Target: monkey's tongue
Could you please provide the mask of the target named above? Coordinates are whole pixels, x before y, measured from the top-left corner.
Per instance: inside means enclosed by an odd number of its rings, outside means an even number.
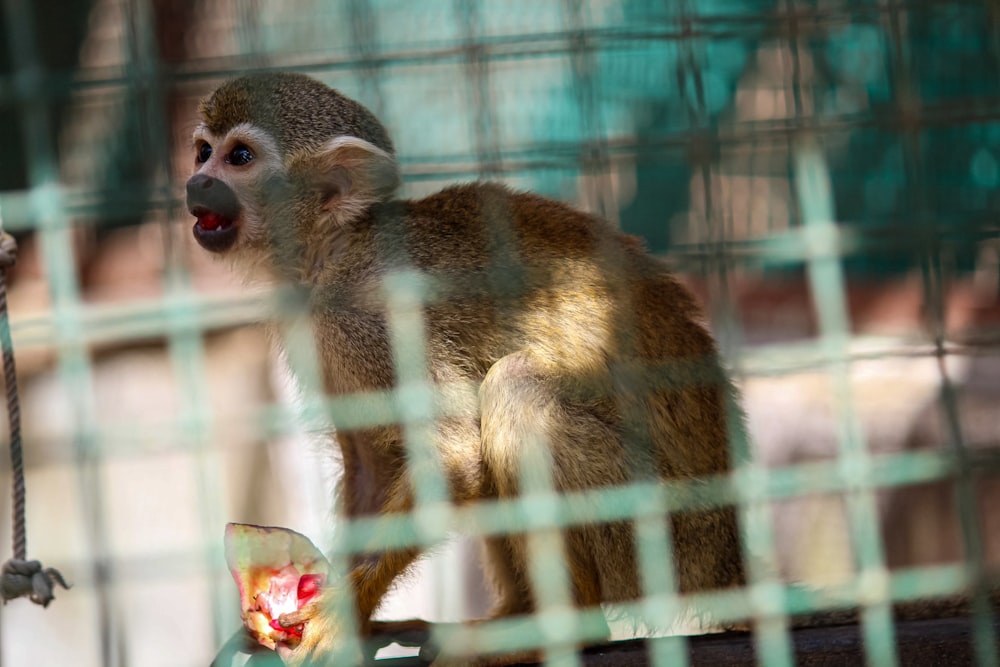
[[[208,211],[198,213],[197,217],[198,223],[203,230],[210,231],[215,230],[220,228],[227,227],[232,224],[231,220],[214,212]]]

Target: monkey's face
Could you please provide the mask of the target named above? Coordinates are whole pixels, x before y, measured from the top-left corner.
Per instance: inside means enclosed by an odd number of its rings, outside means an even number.
[[[196,220],[192,230],[196,241],[205,249],[228,258],[254,279],[279,276],[306,281],[328,261],[335,261],[339,236],[374,203],[389,197],[400,181],[394,157],[362,139],[349,136],[335,137],[318,146],[283,155],[276,140],[262,128],[244,123],[220,136],[201,126],[194,133],[195,173],[187,182],[187,207]]]
[[[195,173],[187,182],[187,205],[190,213],[197,218],[193,231],[196,241],[204,248],[215,253],[227,253],[240,246],[250,246],[263,235],[262,209],[264,205],[261,194],[265,180],[282,169],[281,158],[275,141],[265,131],[248,124],[239,124],[221,136],[211,133],[202,125],[194,132]]]
[[[198,243],[209,251],[225,256],[250,276],[309,281],[326,266],[337,262],[355,223],[364,220],[371,206],[392,196],[399,183],[399,171],[388,136],[379,122],[362,106],[317,81],[292,73],[259,73],[226,82],[200,104],[201,123],[194,133],[194,174],[187,183],[187,206],[197,220],[192,230]]]

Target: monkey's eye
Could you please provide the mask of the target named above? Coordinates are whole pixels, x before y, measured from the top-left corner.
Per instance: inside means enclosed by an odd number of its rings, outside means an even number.
[[[246,146],[242,144],[237,144],[230,152],[227,157],[226,161],[235,166],[241,166],[245,165],[253,160],[254,156],[251,150]]]
[[[203,163],[207,161],[210,157],[212,153],[212,148],[209,144],[205,143],[201,143],[199,147],[198,146],[197,160],[199,163]]]

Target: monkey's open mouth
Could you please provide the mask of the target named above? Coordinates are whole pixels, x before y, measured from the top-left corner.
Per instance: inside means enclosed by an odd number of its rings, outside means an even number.
[[[193,228],[193,234],[198,243],[207,250],[214,252],[222,252],[229,249],[236,241],[238,229],[233,220],[219,214],[204,207],[196,207],[190,211],[198,219]]]

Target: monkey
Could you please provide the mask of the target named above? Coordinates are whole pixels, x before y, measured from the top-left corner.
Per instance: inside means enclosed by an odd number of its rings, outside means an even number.
[[[604,220],[554,200],[486,181],[453,185],[422,199],[399,199],[400,169],[388,131],[367,108],[313,78],[297,73],[264,72],[227,80],[199,104],[200,121],[193,134],[194,172],[185,186],[195,241],[251,281],[293,286],[303,293],[324,393],[333,396],[392,390],[400,381],[393,360],[391,315],[383,283],[394,271],[428,278],[430,296],[421,307],[426,379],[449,396],[447,413],[435,418],[432,439],[451,504],[518,498],[528,467],[547,462],[556,494],[611,488],[637,481],[686,480],[725,474],[734,467],[729,437],[742,426],[736,392],[693,295],[641,243]],[[416,505],[413,464],[402,427],[377,425],[333,431],[331,439],[344,465],[337,498],[338,514],[346,519],[407,513]],[[339,645],[337,622],[329,610],[339,596],[350,596],[362,634],[390,631],[392,624],[370,620],[390,586],[420,555],[420,549],[404,548],[357,555],[343,584],[329,586],[319,601],[279,619],[283,626],[305,623],[302,641],[285,655],[290,665],[321,664]],[[633,527],[627,520],[562,528],[562,550],[573,606],[584,609],[637,599],[643,594]],[[676,585],[681,593],[741,586],[745,577],[736,509],[712,506],[663,516],[674,554]],[[483,540],[484,567],[498,599],[489,619],[529,614],[536,608],[525,533],[486,536]],[[539,650],[488,656],[464,656],[462,664],[502,665],[539,659]]]

